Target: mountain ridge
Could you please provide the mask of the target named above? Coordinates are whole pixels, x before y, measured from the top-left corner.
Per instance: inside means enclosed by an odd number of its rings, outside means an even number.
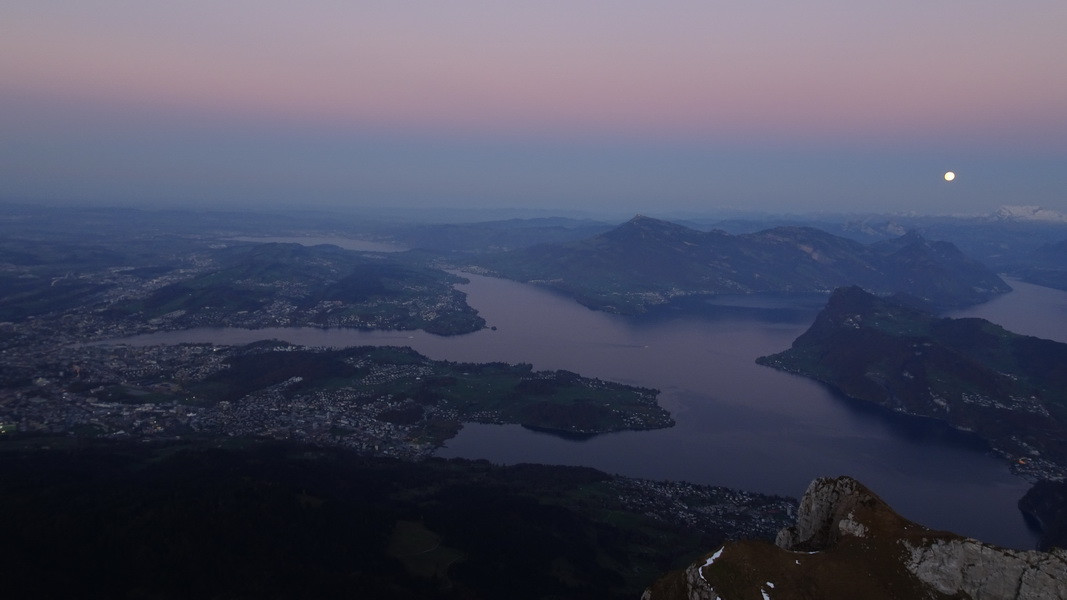
[[[799,336],[788,350],[756,359],[758,363],[816,379],[855,399],[871,402],[895,411],[942,420],[955,427],[975,432],[1011,461],[1013,469],[1040,478],[1059,478],[1067,466],[1067,399],[1067,344],[1013,333],[980,318],[943,319],[928,312],[867,293],[856,286],[836,290],[809,329]]]
[[[913,232],[894,240],[867,245],[806,226],[783,226],[748,234],[733,235],[720,230],[702,231],[640,214],[614,229],[576,242],[537,246],[479,258],[476,264],[493,274],[525,282],[538,283],[575,297],[581,303],[592,308],[627,314],[640,314],[653,306],[686,296],[771,292],[828,292],[842,285],[857,284],[879,293],[905,293],[935,307],[963,306],[984,301],[1011,289],[997,275],[967,257],[949,242],[931,242]]]
[[[777,600],[818,598],[826,600],[864,598],[868,600],[973,598],[987,600],[1032,600],[1067,597],[1067,550],[1057,549],[1047,552],[1005,549],[951,533],[932,530],[901,517],[878,496],[850,476],[814,479],[801,499],[795,524],[780,531],[773,545],[762,541],[730,541],[681,570],[669,573],[646,590],[641,600],[731,600],[760,597]]]

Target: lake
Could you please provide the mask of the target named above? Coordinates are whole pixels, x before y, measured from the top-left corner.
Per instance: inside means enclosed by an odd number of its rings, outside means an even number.
[[[934,528],[946,529],[1010,547],[1033,548],[1037,541],[1015,506],[1030,484],[1015,475],[976,438],[933,421],[899,415],[838,396],[817,382],[757,365],[754,358],[782,350],[808,327],[826,297],[785,298],[778,296],[719,297],[713,302],[691,302],[680,309],[664,309],[638,319],[589,310],[566,298],[534,286],[468,274],[469,284],[458,286],[494,330],[444,338],[421,332],[369,332],[299,328],[253,330],[205,329],[154,334],[122,340],[129,344],[199,342],[238,344],[271,337],[306,345],[337,347],[372,344],[408,345],[433,359],[478,362],[498,361],[531,363],[537,369],[566,369],[587,376],[660,389],[660,403],[672,412],[678,425],[666,430],[609,434],[578,442],[509,425],[469,424],[437,454],[446,457],[482,458],[501,464],[529,462],[588,466],[632,477],[682,480],[798,497],[815,476],[851,475],[863,482],[907,517]],[[954,313],[960,316],[980,316],[1018,328],[1052,320],[1062,325],[1067,307],[1067,293],[1011,282],[1017,290],[980,307]]]
[[[334,245],[344,249],[366,252],[395,253],[407,250],[402,246],[387,242],[332,236],[244,236],[229,238],[230,240],[260,243],[279,243],[298,244],[306,246],[324,245]]]

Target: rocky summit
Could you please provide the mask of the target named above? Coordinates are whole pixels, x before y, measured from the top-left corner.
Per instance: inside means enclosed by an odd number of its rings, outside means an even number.
[[[774,543],[751,541],[731,541],[682,570],[668,574],[644,592],[643,600],[732,600],[857,599],[875,600],[902,599],[1039,600],[1067,598],[1067,551],[1054,547],[1050,552],[1010,550],[948,532],[931,530],[901,517],[869,489],[850,477],[815,479],[801,499],[795,524],[780,531]]]

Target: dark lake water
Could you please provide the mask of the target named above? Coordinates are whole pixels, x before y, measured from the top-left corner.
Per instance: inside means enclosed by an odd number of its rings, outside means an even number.
[[[1067,343],[1067,292],[1060,291],[1015,280],[1005,278],[1012,287],[1014,292],[998,297],[984,304],[948,313],[951,317],[977,317],[987,319],[1013,332]]]
[[[309,246],[324,244],[333,245],[346,249],[364,252],[400,252],[406,249],[402,246],[386,242],[329,236],[246,236],[230,238],[231,240],[261,243],[294,243]]]
[[[587,466],[634,477],[681,480],[799,496],[813,477],[849,474],[861,480],[907,517],[934,528],[946,529],[1011,547],[1032,548],[1036,542],[1015,505],[1029,487],[973,437],[931,421],[893,414],[835,395],[820,384],[755,364],[754,358],[785,349],[810,323],[826,298],[724,297],[635,319],[591,311],[566,298],[532,286],[471,275],[471,284],[461,286],[469,301],[496,330],[443,338],[421,332],[368,332],[298,328],[256,330],[204,329],[129,338],[126,343],[176,343],[186,341],[243,343],[271,337],[320,347],[377,344],[409,345],[431,358],[475,362],[498,361],[532,363],[536,369],[566,369],[589,376],[660,389],[660,403],[673,413],[678,425],[666,430],[610,434],[583,441],[568,440],[514,426],[469,424],[438,453],[446,457],[485,458],[497,463],[535,462]],[[1021,284],[1013,293],[959,315],[983,317],[1021,331],[1032,324],[1048,338],[1050,318],[1062,326],[1067,309],[1067,293]]]

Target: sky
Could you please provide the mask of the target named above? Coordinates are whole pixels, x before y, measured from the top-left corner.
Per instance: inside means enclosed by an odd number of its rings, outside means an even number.
[[[1004,205],[1039,205],[1067,213],[1067,4],[1062,0],[769,1],[490,0],[184,0],[176,3],[133,0],[7,0],[0,4],[0,201],[138,206],[500,208],[601,213],[694,214],[724,211],[982,214]]]

